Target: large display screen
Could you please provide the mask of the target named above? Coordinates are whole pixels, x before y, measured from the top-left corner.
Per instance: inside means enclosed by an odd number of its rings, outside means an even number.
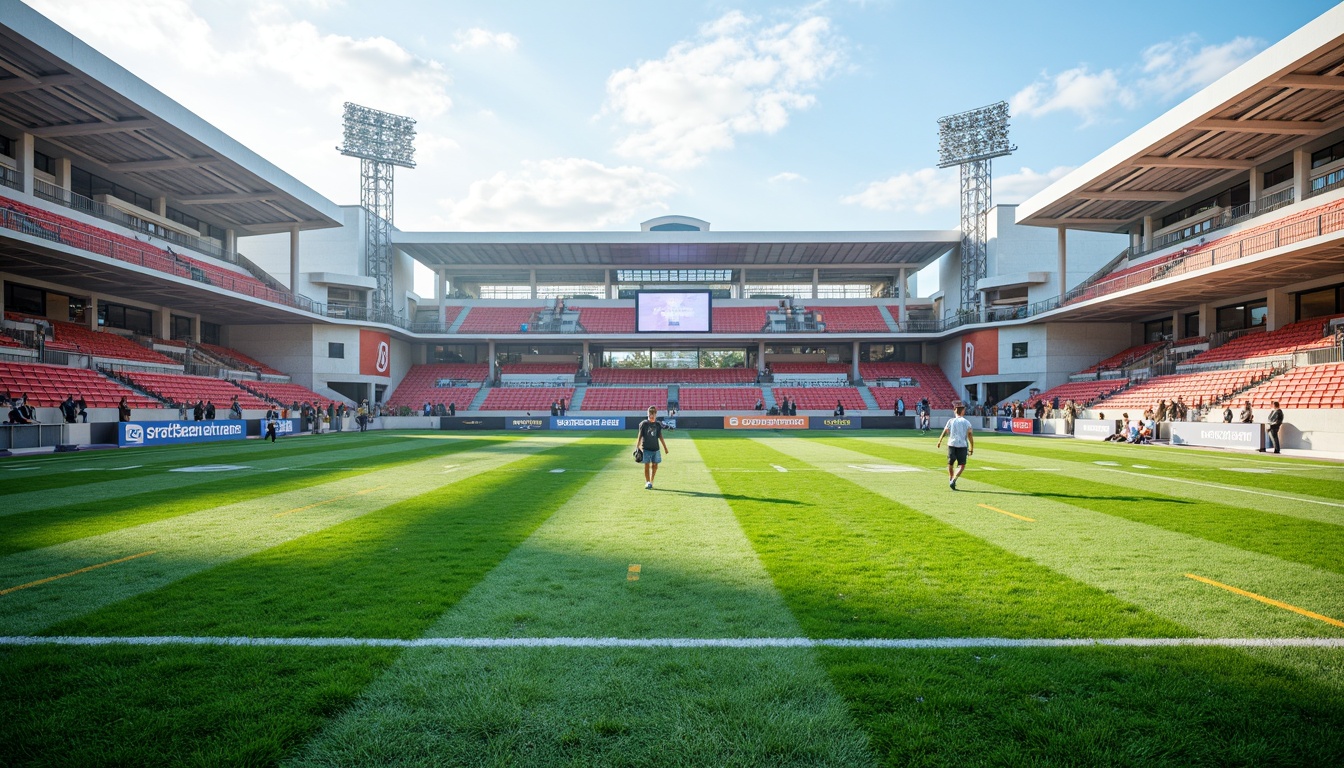
[[[707,291],[641,291],[636,294],[636,331],[642,333],[711,333],[711,293]]]

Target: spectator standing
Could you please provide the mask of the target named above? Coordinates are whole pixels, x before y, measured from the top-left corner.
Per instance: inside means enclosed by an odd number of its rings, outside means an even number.
[[[216,407],[214,406],[212,401],[207,401],[204,410],[204,415],[206,420],[214,420],[217,414]]]
[[[959,403],[954,409],[954,418],[948,421],[938,439],[936,448],[940,448],[944,437],[949,437],[947,465],[948,469],[950,490],[957,491],[956,482],[964,471],[968,456],[973,454],[973,432],[971,423],[964,418],[965,406]],[[958,465],[954,472],[954,464]]]
[[[1274,454],[1279,454],[1281,450],[1280,430],[1284,421],[1284,415],[1281,409],[1278,401],[1271,401],[1272,409],[1268,415],[1269,433]]]
[[[77,407],[75,403],[73,395],[67,395],[67,398],[60,404],[59,409],[62,415],[64,422],[68,424],[72,424],[77,422]]]
[[[904,417],[906,410],[906,404],[902,396],[898,396],[895,406],[895,415],[899,417]]]
[[[82,423],[88,423],[87,403],[81,394],[77,394],[76,404],[78,416],[79,416]]]
[[[1233,412],[1230,404],[1225,406],[1223,413],[1223,423],[1232,423],[1233,419]]]
[[[242,414],[241,407],[238,396],[234,395],[232,398],[229,411],[230,411],[230,418],[234,420],[242,420]]]
[[[124,395],[120,400],[117,407],[118,411],[118,418],[119,422],[129,422],[131,419],[131,410],[128,404],[127,398]]]
[[[1250,400],[1246,400],[1241,411],[1240,411],[1239,416],[1241,423],[1249,424],[1253,422],[1253,412]]]
[[[448,412],[449,416],[455,416],[457,408],[456,407],[455,401],[448,404]]]
[[[198,400],[193,409],[194,420],[199,421],[203,420],[205,411],[203,401]]]

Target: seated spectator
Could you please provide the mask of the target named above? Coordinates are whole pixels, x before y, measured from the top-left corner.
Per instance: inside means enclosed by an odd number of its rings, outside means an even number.
[[[81,394],[77,394],[76,404],[78,416],[79,416],[82,423],[88,423],[87,403]]]
[[[833,413],[833,415],[837,417],[841,417],[845,415],[845,410],[843,405],[841,401],[837,401],[836,407]]]
[[[129,422],[131,419],[131,410],[128,404],[127,398],[124,395],[120,400],[117,407],[118,413],[118,420],[121,422]]]
[[[77,407],[75,403],[73,394],[69,394],[65,400],[60,404],[59,409],[66,424],[72,424],[77,422]]]
[[[754,407],[754,410],[760,411],[764,408],[762,400],[758,398]]]
[[[1232,423],[1233,419],[1233,412],[1229,403],[1225,408],[1223,414],[1223,423]]]
[[[771,406],[771,408],[767,411],[767,415],[772,416],[776,416],[780,415],[780,410],[778,406]]]
[[[1240,413],[1239,416],[1241,423],[1248,424],[1253,423],[1253,414],[1251,402],[1246,400]]]
[[[1127,426],[1129,422],[1128,414],[1125,413],[1117,424],[1115,433],[1108,437],[1105,441],[1120,442],[1125,442],[1128,437]]]

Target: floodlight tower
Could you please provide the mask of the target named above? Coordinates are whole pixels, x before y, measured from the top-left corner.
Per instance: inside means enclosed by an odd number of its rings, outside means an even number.
[[[981,299],[977,282],[987,276],[987,216],[992,196],[992,158],[1009,155],[1017,149],[1009,141],[1008,104],[1002,101],[991,105],[944,117],[939,119],[939,167],[960,166],[961,243],[961,309],[974,311],[980,307]]]
[[[347,102],[344,106],[344,145],[337,150],[344,155],[361,159],[361,204],[365,211],[366,225],[366,262],[368,275],[376,279],[377,286],[372,299],[373,317],[380,319],[391,317],[393,307],[390,232],[393,219],[394,189],[394,167],[415,168],[414,155],[415,120]]]

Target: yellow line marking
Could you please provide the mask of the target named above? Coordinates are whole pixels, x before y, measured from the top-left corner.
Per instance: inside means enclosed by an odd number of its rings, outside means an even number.
[[[1036,520],[1031,518],[1020,515],[1010,512],[988,505],[982,503],[977,506],[988,509],[1023,521],[1032,522],[1036,522]]]
[[[627,581],[635,581],[639,580],[641,571],[641,564],[631,564],[628,569],[627,576]]]
[[[384,485],[362,490],[357,492],[336,497],[304,506],[292,509],[273,515],[276,518],[288,515],[359,495],[363,495],[377,491],[389,486]]]
[[[146,556],[154,554],[158,551],[147,551],[138,554],[90,566],[66,573],[42,579],[6,589],[0,590],[0,596],[35,586],[109,566]]]
[[[1198,575],[1187,573],[1185,577],[1198,581],[1277,607],[1291,611],[1307,617],[1319,620],[1334,626],[1344,628],[1344,621],[1342,621],[1309,611],[1299,607],[1215,581]]]

